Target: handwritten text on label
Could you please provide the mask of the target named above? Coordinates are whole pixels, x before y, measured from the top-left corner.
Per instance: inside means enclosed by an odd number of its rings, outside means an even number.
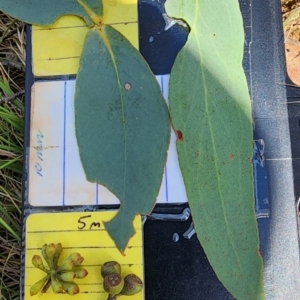
[[[42,174],[42,167],[41,162],[43,162],[43,139],[44,137],[41,131],[39,129],[38,132],[36,136],[37,140],[36,154],[37,158],[38,161],[35,164],[35,169],[36,173],[40,176],[44,176]]]
[[[93,216],[89,215],[85,215],[87,216],[83,216],[78,219],[78,229],[80,230],[87,229],[92,230],[94,228],[100,228],[100,222],[93,222],[90,218]],[[88,226],[87,228],[85,227]]]

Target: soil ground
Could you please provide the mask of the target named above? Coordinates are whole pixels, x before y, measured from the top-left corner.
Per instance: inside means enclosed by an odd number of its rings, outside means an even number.
[[[281,0],[282,10],[282,16],[284,33],[285,43],[285,50],[286,58],[287,72],[289,77],[293,83],[300,86],[300,0]]]
[[[284,30],[288,33],[288,37],[294,40],[299,41],[300,41],[300,1],[298,0],[281,0],[282,10],[282,16],[284,24],[285,22],[294,12],[295,16],[287,23],[289,24],[284,25]]]

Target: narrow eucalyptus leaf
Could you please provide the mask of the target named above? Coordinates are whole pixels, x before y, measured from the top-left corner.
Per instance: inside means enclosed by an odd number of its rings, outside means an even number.
[[[83,18],[88,26],[93,26],[93,20],[96,21],[96,16],[100,17],[102,14],[102,0],[33,0],[0,0],[0,10],[15,18],[30,24],[41,25],[50,25],[61,16],[66,15],[75,15]]]
[[[171,117],[174,129],[178,136],[177,145],[179,161],[198,238],[206,253],[210,263],[220,280],[233,296],[239,300],[264,300],[262,268],[262,259],[259,253],[259,245],[257,223],[255,218],[254,205],[252,154],[253,133],[251,103],[246,80],[242,65],[244,46],[244,35],[242,18],[238,0],[218,1],[168,0],[166,4],[168,15],[183,19],[191,26],[188,41],[178,55],[171,72],[169,96]]]
[[[101,183],[119,198],[121,206],[116,216],[105,225],[109,234],[120,251],[124,251],[129,239],[134,233],[132,222],[136,214],[146,214],[150,213],[155,203],[161,183],[170,137],[170,128],[168,110],[157,82],[145,61],[137,50],[119,33],[110,26],[104,26],[101,31],[94,29],[89,32],[85,41],[76,83],[75,106],[75,121],[76,135],[82,164],[88,181]]]

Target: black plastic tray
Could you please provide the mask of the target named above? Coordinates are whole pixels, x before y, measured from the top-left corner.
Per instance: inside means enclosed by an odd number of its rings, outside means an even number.
[[[286,74],[280,0],[240,0],[240,5],[244,20],[245,38],[244,68],[247,78],[252,101],[255,128],[254,139],[263,141],[265,148],[261,156],[262,170],[255,174],[256,184],[256,193],[261,199],[256,198],[256,204],[265,205],[271,217],[258,219],[260,234],[261,250],[264,260],[265,289],[267,299],[290,300],[300,300],[299,291],[300,282],[299,261],[298,216],[297,202],[300,195],[300,101],[300,89],[292,86]],[[203,251],[195,235],[190,239],[183,238],[183,234],[189,228],[191,221],[190,217],[187,221],[165,221],[148,219],[144,226],[144,247],[146,300],[200,299],[211,300],[220,300],[233,299],[219,281],[211,268]],[[165,0],[138,0],[139,22],[139,36],[140,50],[155,74],[165,74],[169,73],[177,53],[183,45],[187,36],[186,29],[177,25],[164,32],[165,23],[162,16]],[[28,25],[26,87],[25,148],[25,162],[28,158],[30,110],[30,90],[34,81],[31,68],[31,29]],[[187,205],[160,205],[155,208],[155,213],[180,214]],[[24,168],[23,209],[25,219],[34,209],[27,204],[27,163]],[[21,300],[23,289],[21,279]],[[51,209],[61,211],[61,207]],[[263,173],[266,169],[268,176]]]

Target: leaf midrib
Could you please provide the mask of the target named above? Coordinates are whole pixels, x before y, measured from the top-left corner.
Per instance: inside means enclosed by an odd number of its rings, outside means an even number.
[[[122,199],[122,205],[125,206],[126,198],[125,196],[126,192],[126,187],[127,165],[127,140],[128,142],[126,127],[126,119],[124,106],[124,100],[122,90],[122,85],[121,85],[119,73],[115,58],[114,52],[113,51],[109,40],[105,32],[105,25],[101,30],[97,30],[98,33],[100,37],[103,41],[105,46],[106,46],[111,58],[115,72],[116,73],[119,90],[120,99],[121,105],[122,118],[122,122],[124,141],[124,168],[123,189],[123,193],[124,197]]]
[[[203,59],[201,52],[201,48],[198,34],[194,34],[195,37],[199,54],[199,59],[200,67],[202,78],[204,90],[204,96],[205,110],[207,117],[208,125],[212,143],[213,153],[215,159],[213,160],[214,164],[215,172],[217,178],[218,188],[218,192],[220,197],[222,210],[224,219],[226,226],[227,236],[229,237],[230,243],[235,255],[240,271],[242,272],[241,261],[237,253],[235,245],[232,239],[232,235],[229,229],[229,225],[226,212],[223,196],[221,192],[221,183],[217,161],[218,159],[213,132],[211,119],[209,111],[208,94],[206,86],[206,77],[204,72],[204,68],[200,66],[204,66]],[[200,6],[199,0],[196,0],[196,4],[195,19],[193,20],[199,20]],[[196,28],[195,26],[192,27]]]
[[[82,7],[93,22],[96,26],[101,26],[102,24],[101,16],[99,16],[93,12],[93,10],[86,4],[81,0],[77,0],[78,4]]]
[[[102,17],[95,14],[92,9],[81,0],[76,0],[82,7],[86,12],[95,25],[94,30],[96,30],[103,42],[107,49],[112,61],[113,65],[117,78],[118,85],[121,105],[122,117],[122,121],[124,141],[124,166],[123,189],[123,196],[122,203],[125,207],[126,197],[125,198],[126,191],[126,186],[127,164],[127,140],[126,123],[126,119],[124,105],[124,100],[122,91],[122,87],[119,74],[118,69],[113,51],[108,37],[105,32],[105,26],[102,21]]]

